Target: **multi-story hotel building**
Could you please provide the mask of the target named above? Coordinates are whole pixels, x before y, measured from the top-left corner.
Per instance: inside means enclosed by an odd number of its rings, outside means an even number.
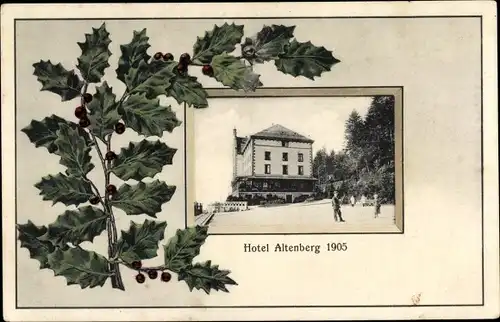
[[[235,128],[233,132],[234,147],[233,152],[233,167],[232,196],[250,198],[257,196],[265,197],[271,195],[281,198],[287,202],[291,202],[300,195],[313,195],[315,179],[312,173],[312,148],[313,140],[277,124],[255,134],[245,137],[239,137]]]

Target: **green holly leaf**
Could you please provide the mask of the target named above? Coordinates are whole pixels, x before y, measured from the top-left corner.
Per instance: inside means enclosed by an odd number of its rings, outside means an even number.
[[[295,26],[288,27],[283,25],[273,25],[269,26],[264,26],[262,30],[257,33],[253,38],[246,38],[245,42],[241,45],[242,49],[242,56],[249,61],[253,63],[263,63],[277,58],[285,52],[285,46],[289,44],[290,39],[294,37],[293,33],[295,28]]]
[[[236,57],[228,55],[227,53],[224,53],[213,57],[212,64],[214,78],[226,86],[228,86],[235,90],[243,89],[246,92],[251,91],[255,91],[256,87],[263,86],[259,79],[260,75],[253,73],[251,66],[246,66],[242,60]]]
[[[131,142],[127,148],[122,148],[120,153],[114,161],[111,171],[113,173],[119,178],[125,181],[132,179],[139,181],[147,177],[153,177],[162,171],[163,166],[172,164],[172,159],[178,149],[171,148],[158,140],[154,142],[146,140],[142,140],[141,142]]]
[[[67,176],[61,173],[54,175],[50,175],[43,177],[41,181],[35,184],[35,187],[40,190],[40,195],[43,195],[43,200],[49,200],[53,201],[53,205],[60,202],[67,206],[72,205],[78,206],[79,204],[87,202],[93,195],[92,189],[90,183],[81,178],[79,178],[72,176]]]
[[[68,124],[61,123],[58,131],[57,132],[57,139],[53,142],[57,147],[57,152],[61,157],[60,164],[67,167],[66,174],[68,175],[77,177],[84,176],[94,168],[94,166],[91,162],[91,157],[90,155],[91,147],[87,145],[84,138],[80,136],[78,130],[71,128]]]
[[[191,291],[194,289],[203,289],[209,295],[211,290],[229,292],[225,285],[238,285],[235,281],[229,277],[230,271],[228,270],[220,270],[216,264],[212,266],[210,260],[203,263],[198,263],[188,266],[181,270],[178,276],[178,281],[184,280]]]
[[[162,137],[164,131],[172,132],[174,128],[178,127],[181,123],[177,118],[175,113],[172,111],[170,106],[161,106],[158,98],[148,99],[145,93],[132,95],[120,106],[118,111],[121,115],[126,126],[131,128],[138,133],[147,137],[152,136]]]
[[[118,67],[116,70],[117,78],[126,84],[125,80],[125,76],[129,71],[131,67],[137,67],[141,61],[148,62],[151,57],[147,54],[147,50],[151,47],[148,42],[150,38],[146,36],[146,27],[141,31],[133,31],[133,37],[130,43],[124,45],[120,45],[120,49],[122,54],[120,58],[118,63]]]
[[[47,227],[43,226],[37,226],[32,223],[29,219],[27,224],[17,224],[16,227],[19,233],[18,238],[21,243],[21,247],[25,248],[29,251],[30,257],[39,261],[40,263],[40,269],[49,268],[48,259],[48,255],[54,251],[57,248],[49,242],[38,239],[47,232]]]
[[[332,66],[336,64],[340,61],[333,56],[331,51],[329,51],[323,47],[315,47],[310,41],[303,43],[298,42],[294,39],[285,49],[285,53],[281,55],[279,59],[275,60],[275,64],[278,70],[286,74],[289,74],[295,77],[302,76],[314,80],[315,76],[320,77],[322,72],[330,71]]]
[[[192,264],[193,259],[200,254],[200,248],[204,243],[208,235],[208,226],[197,226],[195,227],[190,227],[183,230],[178,229],[175,235],[169,240],[168,244],[164,246],[164,254],[165,266],[172,271],[178,273],[185,267]]]
[[[74,73],[74,70],[68,71],[59,63],[55,66],[50,60],[46,61],[40,60],[40,62],[33,64],[34,70],[34,74],[42,85],[41,91],[49,91],[61,96],[61,101],[69,101],[80,95],[83,84],[82,80]]]
[[[168,95],[168,89],[171,85],[171,81],[175,76],[174,72],[175,64],[171,62],[167,62],[159,60],[148,63],[141,59],[136,67],[131,67],[125,77],[125,83],[127,86],[129,94],[145,93],[146,97],[152,99],[162,95]]]
[[[87,146],[94,145],[88,133],[76,123],[70,122],[56,115],[51,115],[50,117],[46,117],[41,121],[32,120],[30,124],[21,130],[23,132],[27,135],[30,141],[35,144],[35,147],[45,147],[51,153],[57,154],[57,146],[54,142],[58,137],[57,132],[59,131],[61,124],[69,125],[72,129],[77,131],[80,137],[82,137],[85,141]]]
[[[93,242],[93,239],[101,234],[105,230],[108,217],[101,209],[90,206],[86,206],[73,210],[66,210],[63,214],[58,216],[54,223],[50,224],[45,234],[39,238],[43,241],[49,241],[53,244],[59,246],[65,245],[70,242],[74,245],[78,245],[83,242],[88,241]]]
[[[235,50],[237,44],[239,44],[243,36],[243,25],[235,25],[233,22],[231,25],[224,23],[221,27],[215,25],[212,31],[206,32],[203,38],[197,36],[197,40],[193,47],[193,62],[206,64],[211,62],[214,56],[227,52],[231,52]]]
[[[118,251],[119,257],[128,263],[153,258],[157,256],[157,252],[159,247],[158,244],[164,238],[164,234],[167,224],[166,222],[160,222],[150,221],[146,219],[143,224],[137,224],[131,221],[129,231],[122,231],[121,238],[118,242]]]
[[[164,182],[157,180],[149,183],[140,182],[136,185],[132,186],[125,183],[118,190],[115,197],[110,201],[111,205],[124,211],[128,215],[136,215],[145,214],[155,218],[157,213],[161,211],[162,204],[168,202],[171,198],[176,190],[176,186],[169,186]]]
[[[109,37],[109,33],[106,29],[105,23],[103,23],[100,28],[92,28],[92,34],[85,34],[85,42],[77,42],[82,51],[81,55],[78,59],[78,63],[77,67],[86,81],[92,83],[98,83],[104,75],[104,70],[110,66],[108,61],[112,53],[110,51],[108,47],[111,42]]]
[[[104,142],[107,135],[113,133],[115,125],[121,118],[117,110],[116,95],[112,93],[112,89],[105,80],[102,85],[96,87],[96,91],[91,102],[87,106],[90,112],[89,115],[89,119],[91,124],[90,131]]]
[[[192,106],[196,108],[203,108],[208,106],[208,102],[207,99],[208,95],[202,85],[198,82],[196,77],[189,76],[177,75],[173,80],[168,92],[169,96],[174,97],[179,104],[185,103],[189,106]]]
[[[71,285],[78,284],[83,289],[88,287],[93,288],[100,285],[102,287],[108,278],[113,275],[108,268],[108,262],[105,257],[94,252],[85,250],[79,247],[74,248],[70,248],[64,251],[59,249],[48,256],[48,261],[51,269],[55,272],[55,276],[64,276],[67,281],[67,285]]]

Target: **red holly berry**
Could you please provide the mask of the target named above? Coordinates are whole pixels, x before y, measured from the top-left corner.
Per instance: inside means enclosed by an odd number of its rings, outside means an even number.
[[[190,55],[188,53],[184,53],[180,56],[179,61],[180,62],[187,64],[185,65],[192,63]]]
[[[171,279],[171,274],[167,272],[162,272],[161,276],[161,280],[164,282],[169,282]]]
[[[100,202],[100,198],[98,196],[94,196],[90,198],[89,201],[91,204],[95,205],[99,203]]]
[[[156,279],[158,276],[158,272],[155,270],[150,270],[149,272],[148,270],[148,275],[150,279]]]
[[[153,56],[155,60],[158,60],[162,58],[163,54],[161,52],[157,52],[157,54],[156,52],[154,56]]]
[[[82,106],[78,106],[75,110],[74,115],[79,119],[81,119],[87,116],[87,112],[86,108]]]
[[[106,160],[111,161],[115,159],[116,159],[117,156],[115,152],[111,151],[110,151],[106,153],[105,158]]]
[[[85,103],[88,103],[92,101],[93,97],[91,94],[87,93],[83,94],[82,96]]]
[[[213,69],[211,65],[204,65],[202,68],[202,72],[204,75],[211,76],[213,75]]]
[[[135,269],[139,269],[143,266],[142,265],[141,261],[133,261],[131,265],[133,266],[131,267]]]
[[[184,62],[179,62],[178,66],[177,64],[177,69],[179,73],[179,74],[183,74],[187,72],[188,70],[188,68],[187,64],[183,63]]]
[[[175,58],[174,57],[171,53],[167,53],[163,55],[163,60],[167,61],[171,61]]]
[[[115,125],[115,131],[117,134],[121,134],[125,132],[125,125],[122,123],[120,122]]]
[[[80,126],[84,128],[89,126],[90,124],[90,120],[86,117],[84,117],[80,119],[79,124]]]
[[[136,275],[136,281],[140,284],[144,283],[145,282],[145,278],[144,274],[140,273]]]
[[[106,189],[107,192],[112,195],[116,193],[117,189],[115,185],[111,184],[107,186]]]

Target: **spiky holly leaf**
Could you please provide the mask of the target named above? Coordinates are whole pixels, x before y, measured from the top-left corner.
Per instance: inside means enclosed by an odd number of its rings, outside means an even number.
[[[228,86],[235,90],[243,89],[246,92],[253,91],[262,84],[259,79],[260,75],[253,73],[252,67],[245,65],[243,61],[236,57],[224,53],[213,57],[211,65],[213,69],[214,78],[226,86]]]
[[[71,100],[80,95],[83,84],[82,80],[75,74],[73,70],[67,71],[59,62],[56,66],[50,60],[46,61],[40,60],[40,62],[33,64],[34,70],[34,74],[42,85],[41,91],[48,91],[60,95],[62,101],[66,101]]]
[[[139,134],[147,137],[152,136],[162,137],[164,131],[172,132],[174,128],[178,127],[181,123],[177,118],[175,113],[172,111],[170,106],[161,106],[158,98],[148,99],[145,93],[131,95],[119,108],[119,112],[126,125],[134,130]]]
[[[118,243],[118,251],[119,257],[128,263],[153,258],[157,256],[157,252],[159,247],[158,244],[164,238],[164,234],[167,224],[166,222],[159,222],[151,221],[146,219],[143,224],[137,224],[131,221],[129,231],[122,231],[121,237]]]
[[[172,164],[172,159],[178,149],[171,148],[158,140],[154,142],[146,140],[143,140],[139,142],[130,142],[128,148],[122,148],[120,153],[114,161],[111,170],[116,176],[125,181],[132,179],[139,181],[147,177],[153,177],[162,171],[163,166]]]
[[[263,63],[277,58],[285,52],[285,47],[294,36],[293,34],[295,26],[288,27],[283,25],[273,25],[269,26],[264,26],[262,30],[257,33],[253,38],[246,38],[245,42],[241,45],[242,49],[242,56],[249,61],[253,63]]]
[[[128,215],[136,215],[145,214],[155,218],[157,213],[161,211],[162,204],[168,202],[171,198],[176,190],[176,186],[169,186],[164,182],[157,180],[149,183],[140,182],[136,185],[131,186],[125,183],[118,190],[116,194],[110,202],[112,206],[116,207],[124,211]]]
[[[275,60],[275,64],[278,70],[286,74],[289,74],[296,77],[301,76],[314,80],[315,76],[320,77],[322,72],[330,71],[332,66],[336,64],[340,61],[333,56],[331,51],[328,50],[323,47],[315,47],[310,41],[303,43],[298,42],[294,39],[285,49],[285,53],[281,55],[279,59]]]
[[[92,28],[92,33],[88,34],[85,34],[85,42],[77,42],[82,52],[81,56],[78,59],[78,63],[77,67],[86,81],[92,83],[98,83],[104,75],[104,70],[110,66],[108,61],[112,53],[110,51],[108,47],[111,42],[109,37],[109,33],[106,29],[105,22],[98,28]]]
[[[61,173],[54,175],[50,175],[43,177],[41,181],[35,184],[35,187],[40,190],[40,195],[43,195],[43,200],[49,200],[53,201],[53,205],[60,202],[67,206],[72,205],[78,206],[79,204],[87,202],[93,195],[92,189],[90,183],[80,178],[72,176],[67,176]]]
[[[35,147],[45,147],[51,153],[57,153],[57,145],[53,143],[57,138],[57,132],[60,128],[61,124],[69,125],[72,129],[77,131],[80,137],[82,137],[85,141],[87,146],[94,145],[88,133],[76,123],[70,122],[56,115],[51,115],[50,117],[46,117],[40,121],[32,120],[30,124],[21,130],[23,132],[27,135],[30,141],[35,144]]]
[[[149,38],[146,34],[146,27],[141,31],[133,31],[133,37],[130,43],[124,45],[120,45],[121,55],[118,63],[118,67],[116,70],[117,78],[126,84],[125,80],[125,76],[129,71],[131,67],[137,67],[140,61],[148,62],[151,56],[147,54],[147,51],[150,46],[148,42]]]
[[[77,177],[84,176],[94,168],[94,166],[91,162],[91,157],[90,155],[91,147],[87,145],[84,138],[79,135],[79,131],[76,129],[72,129],[69,125],[61,123],[58,131],[57,132],[57,139],[53,142],[57,147],[57,151],[60,156],[60,164],[67,167],[66,174],[68,175]]]
[[[229,277],[230,271],[228,270],[220,270],[218,265],[212,265],[210,260],[203,263],[197,263],[193,265],[190,265],[182,269],[178,275],[178,281],[184,280],[191,291],[194,289],[202,289],[208,294],[210,294],[211,290],[229,292],[225,285],[238,285],[235,281]]]
[[[125,83],[127,86],[129,94],[144,93],[146,97],[152,99],[162,95],[168,95],[168,89],[171,85],[171,81],[175,76],[174,72],[175,64],[172,62],[167,62],[159,60],[148,63],[143,60],[140,60],[136,67],[131,67],[125,77]]]
[[[208,102],[207,99],[208,95],[202,85],[198,82],[196,77],[191,76],[187,75],[176,75],[176,77],[172,80],[172,84],[168,91],[170,96],[176,99],[179,104],[185,103],[189,106],[192,106],[196,108],[203,108],[208,106]]]
[[[225,23],[221,26],[214,25],[213,31],[207,31],[203,38],[197,36],[197,40],[193,47],[193,62],[198,63],[210,63],[214,56],[227,52],[231,52],[235,50],[235,46],[240,42],[243,36],[243,25],[235,25],[234,23],[230,24]]]
[[[121,118],[117,110],[116,96],[112,91],[112,87],[110,87],[106,81],[101,86],[96,86],[96,91],[91,102],[87,106],[89,110],[90,130],[92,133],[103,141],[105,141],[105,137],[109,134],[113,133],[115,125]]]
[[[200,254],[200,249],[207,237],[208,230],[208,226],[197,226],[191,227],[182,230],[178,229],[175,235],[169,240],[168,244],[164,246],[164,256],[165,266],[172,271],[178,273],[185,267],[192,264],[193,259]]]
[[[49,224],[47,231],[40,239],[44,241],[50,241],[53,245],[61,246],[71,242],[74,245],[78,245],[83,242],[88,241],[93,242],[93,239],[101,234],[105,230],[108,217],[109,216],[100,209],[90,206],[86,206],[73,210],[68,210],[58,216],[56,220],[51,224]]]
[[[36,226],[32,221],[28,220],[27,224],[17,224],[16,226],[19,233],[18,238],[21,243],[21,247],[25,248],[29,251],[30,257],[39,261],[40,263],[40,269],[49,268],[48,259],[48,255],[56,249],[54,245],[47,241],[40,240],[39,238],[47,232],[47,227],[43,226]]]
[[[55,276],[64,276],[67,281],[67,285],[71,285],[78,284],[83,289],[88,287],[93,288],[97,286],[103,286],[107,279],[114,274],[109,271],[107,258],[92,251],[85,250],[79,247],[74,248],[70,248],[64,251],[58,249],[48,256],[48,261],[51,269],[55,272]]]

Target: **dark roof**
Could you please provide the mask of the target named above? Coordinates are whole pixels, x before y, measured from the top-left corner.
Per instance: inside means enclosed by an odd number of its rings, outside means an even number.
[[[275,124],[268,128],[256,133],[251,136],[253,138],[272,139],[285,140],[312,143],[315,141],[307,137],[278,124]]]

